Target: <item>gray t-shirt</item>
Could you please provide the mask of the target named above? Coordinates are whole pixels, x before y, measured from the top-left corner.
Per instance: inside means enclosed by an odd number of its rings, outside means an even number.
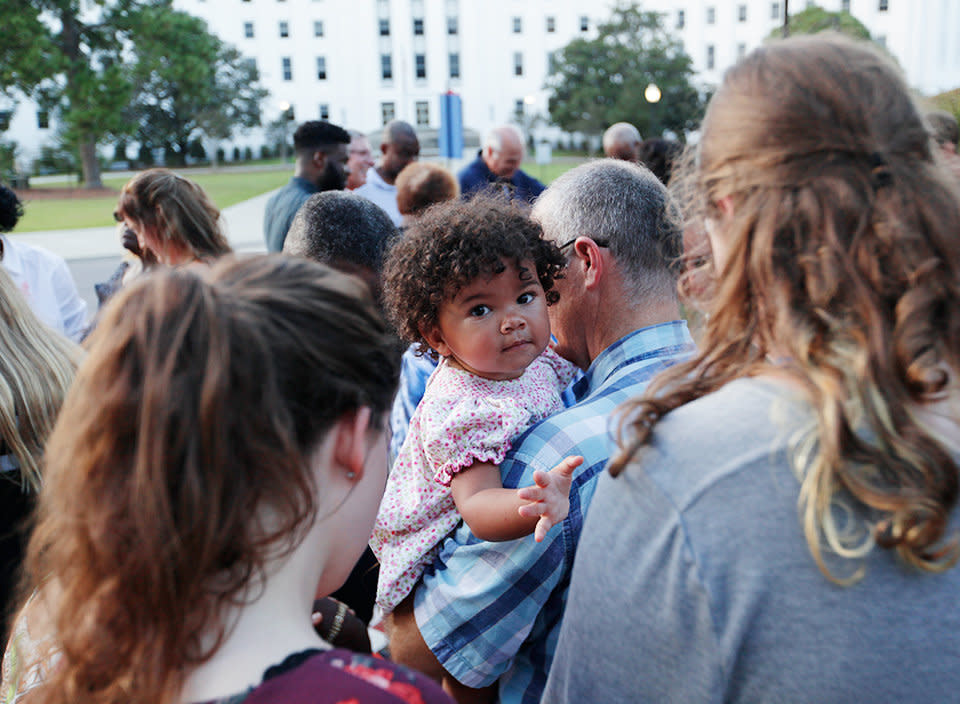
[[[652,442],[619,477],[602,476],[579,543],[560,640],[543,702],[935,702],[960,701],[960,567],[940,574],[918,573],[884,549],[875,548],[860,563],[831,556],[829,563],[843,576],[862,563],[865,579],[847,588],[828,581],[815,564],[804,537],[798,512],[799,485],[787,455],[797,431],[813,422],[808,408],[772,382],[744,378],[677,410],[657,425]],[[951,521],[951,535],[958,526],[956,509]]]

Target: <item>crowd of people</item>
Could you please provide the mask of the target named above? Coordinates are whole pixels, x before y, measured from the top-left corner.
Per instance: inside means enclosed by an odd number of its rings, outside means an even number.
[[[377,161],[367,136],[324,122],[306,122],[295,131],[295,175],[266,205],[264,256],[232,254],[215,205],[197,184],[164,168],[139,173],[123,188],[115,213],[127,258],[98,293],[102,308],[90,322],[63,261],[10,235],[23,209],[14,192],[0,186],[0,579],[5,644],[0,702],[23,703],[504,702],[952,701],[960,690],[960,533],[960,190],[955,119],[922,108],[887,55],[869,45],[829,33],[769,42],[731,67],[710,101],[696,146],[643,138],[631,123],[616,123],[602,137],[606,156],[571,169],[546,186],[522,171],[524,137],[514,126],[495,127],[460,174],[423,161],[414,127],[396,120],[384,127]],[[383,629],[388,645],[373,652],[368,628]]]

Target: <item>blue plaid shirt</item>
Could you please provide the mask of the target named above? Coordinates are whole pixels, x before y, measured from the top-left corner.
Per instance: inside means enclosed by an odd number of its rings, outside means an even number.
[[[531,486],[534,470],[549,471],[566,456],[582,455],[585,461],[576,472],[571,490],[569,515],[561,526],[555,526],[540,544],[531,537],[499,543],[478,541],[463,523],[443,542],[434,564],[428,568],[415,594],[415,616],[422,636],[446,670],[469,687],[485,687],[500,678],[500,701],[506,704],[539,703],[556,646],[576,547],[597,479],[616,447],[609,426],[611,412],[621,403],[640,394],[654,374],[692,354],[693,344],[684,320],[639,329],[610,346],[595,359],[583,378],[573,386],[580,402],[534,426],[515,441],[514,448],[500,467],[504,487]]]

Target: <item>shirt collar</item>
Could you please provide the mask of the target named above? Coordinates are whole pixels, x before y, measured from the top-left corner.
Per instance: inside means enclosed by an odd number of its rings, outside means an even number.
[[[12,274],[18,274],[22,273],[22,261],[19,253],[16,247],[14,247],[6,236],[0,236],[3,242],[3,266]]]
[[[685,320],[677,320],[645,327],[628,334],[603,350],[590,365],[583,377],[573,385],[572,390],[578,402],[612,379],[620,370],[634,362],[661,354],[665,351],[681,352],[694,350],[694,345]]]

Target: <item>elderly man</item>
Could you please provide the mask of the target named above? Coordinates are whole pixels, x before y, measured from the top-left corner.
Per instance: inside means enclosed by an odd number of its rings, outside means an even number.
[[[952,114],[943,110],[936,110],[926,114],[926,118],[931,130],[932,137],[940,149],[943,162],[956,179],[960,182],[960,156],[957,151],[959,131],[957,118]]]
[[[375,165],[369,140],[366,135],[359,131],[350,129],[348,132],[351,138],[348,150],[349,159],[347,164],[349,171],[346,186],[346,190],[355,190],[366,183],[367,171]]]
[[[637,163],[640,157],[641,135],[635,126],[626,122],[619,122],[610,126],[604,133],[602,140],[603,151],[607,157]]]
[[[548,470],[567,456],[581,454],[585,459],[574,475],[569,514],[560,530],[552,530],[540,544],[531,538],[499,543],[479,542],[463,524],[444,541],[432,568],[428,567],[410,605],[394,612],[390,648],[394,659],[435,675],[456,678],[448,687],[483,687],[496,683],[501,703],[539,702],[553,658],[579,533],[598,478],[615,449],[610,432],[610,415],[620,403],[641,393],[653,374],[689,355],[693,346],[685,322],[680,319],[672,261],[676,254],[679,236],[667,223],[665,188],[648,170],[619,161],[601,160],[579,166],[557,179],[535,204],[532,215],[543,226],[544,236],[558,245],[569,260],[564,277],[555,283],[560,300],[548,308],[557,351],[587,372],[573,387],[579,402],[531,428],[517,441],[500,468],[504,487],[528,486],[536,469]]]
[[[357,189],[356,193],[374,202],[388,214],[395,225],[399,227],[402,221],[402,216],[398,209],[396,179],[402,169],[419,157],[420,146],[416,132],[410,124],[399,120],[395,120],[388,123],[384,128],[380,149],[382,155],[379,164],[367,172],[365,184]]]
[[[523,137],[519,129],[511,125],[504,125],[491,130],[485,135],[482,148],[476,159],[459,172],[458,176],[462,196],[466,199],[476,192],[487,188],[493,184],[499,185],[513,198],[531,202],[537,198],[544,190],[544,184],[524,172],[520,168],[525,152]]]
[[[294,174],[289,183],[280,189],[266,204],[264,215],[264,234],[268,251],[277,252],[282,250],[289,227],[301,205],[314,193],[332,190],[343,190],[348,173],[347,168],[349,135],[343,128],[324,121],[309,121],[300,125],[294,134],[294,145],[295,159]]]

